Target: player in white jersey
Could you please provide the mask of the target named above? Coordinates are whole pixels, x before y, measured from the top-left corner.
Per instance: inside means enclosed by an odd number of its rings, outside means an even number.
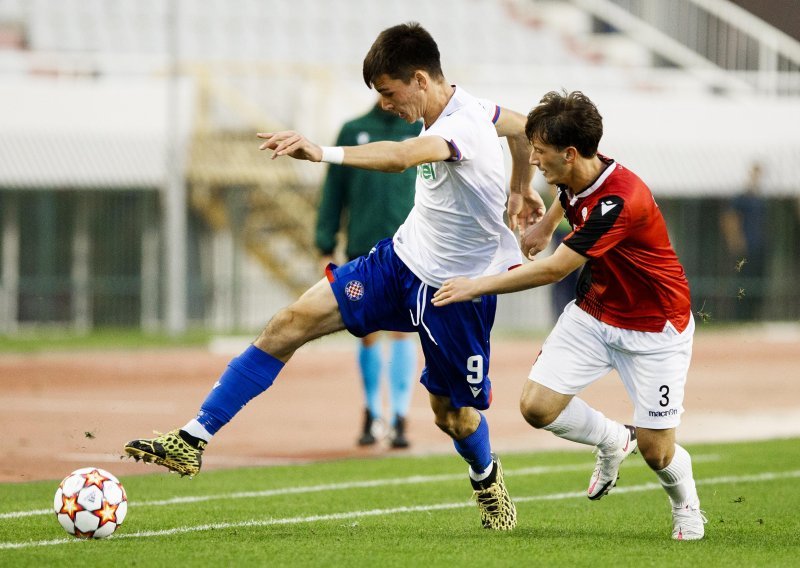
[[[448,141],[454,153],[452,159],[419,165],[414,207],[394,238],[395,249],[398,255],[424,283],[437,288],[452,274],[464,273],[476,276],[501,272],[521,263],[520,253],[515,237],[503,221],[506,199],[505,191],[497,191],[505,186],[505,171],[502,150],[493,124],[501,110],[487,101],[475,99],[461,87],[455,87],[452,96],[436,121],[423,129],[420,137],[430,136]]]
[[[481,412],[492,402],[489,375],[489,334],[494,320],[496,296],[485,296],[473,302],[438,308],[431,306],[431,297],[444,280],[460,274],[497,274],[521,263],[513,232],[502,224],[506,198],[503,156],[498,136],[506,136],[512,156],[511,190],[507,208],[511,227],[540,219],[544,212],[543,201],[531,187],[533,170],[529,163],[524,116],[478,99],[444,80],[436,41],[420,26],[412,22],[388,28],[379,35],[363,62],[365,84],[378,90],[382,107],[411,122],[424,120],[421,136],[400,142],[382,141],[347,147],[320,147],[294,131],[259,134],[262,150],[271,150],[273,160],[282,156],[392,172],[418,167],[415,206],[393,240],[380,241],[370,253],[339,267],[328,265],[325,277],[291,305],[275,315],[252,345],[229,364],[193,419],[182,428],[156,438],[132,440],[124,448],[128,454],[191,476],[199,471],[201,454],[211,437],[250,400],[268,388],[296,349],[313,339],[344,329],[360,337],[378,330],[418,332],[426,362],[420,382],[428,389],[436,425],[452,438],[456,449],[469,465],[469,474],[485,529],[510,530],[516,525],[516,512],[505,486],[500,463],[491,451],[487,421]]]

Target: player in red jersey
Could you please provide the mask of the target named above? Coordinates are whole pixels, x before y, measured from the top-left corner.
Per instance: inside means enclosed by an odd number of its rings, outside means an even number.
[[[523,239],[523,251],[531,257],[544,248],[563,215],[569,220],[573,230],[551,256],[498,275],[470,279],[458,278],[446,281],[432,299],[435,306],[470,300],[484,295],[514,292],[559,281],[577,268],[583,267],[574,302],[567,306],[543,346],[521,395],[521,413],[532,426],[550,431],[559,437],[596,447],[598,455],[587,493],[590,500],[600,499],[616,485],[620,463],[638,448],[669,496],[673,512],[673,539],[694,541],[703,537],[705,523],[693,477],[690,454],[674,442],[681,414],[694,329],[688,284],[682,267],[670,243],[663,218],[649,188],[633,173],[613,160],[597,153],[602,133],[602,118],[593,103],[583,93],[549,92],[527,117],[526,134],[532,144],[531,161],[558,190],[558,200],[540,223],[528,229]],[[581,390],[616,368],[634,405],[633,427],[614,422],[576,396]]]

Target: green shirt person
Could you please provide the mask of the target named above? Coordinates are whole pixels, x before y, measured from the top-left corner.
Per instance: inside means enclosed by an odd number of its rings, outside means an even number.
[[[416,168],[410,168],[401,173],[389,173],[331,164],[322,189],[315,235],[315,244],[322,258],[323,267],[332,261],[340,230],[344,226],[346,238],[345,253],[348,260],[367,254],[376,243],[385,238],[392,237],[414,205]],[[410,446],[406,436],[406,417],[411,399],[413,379],[417,370],[417,345],[409,334],[392,333],[390,340],[390,358],[388,363],[391,428],[388,439],[391,448],[404,448]],[[362,338],[358,352],[358,359],[364,387],[365,407],[363,425],[358,444],[363,446],[376,444],[386,432],[385,423],[382,417],[381,376],[383,357],[379,334],[375,333]],[[421,122],[410,124],[398,116],[382,110],[377,103],[369,112],[344,124],[337,138],[336,146],[354,146],[380,140],[401,141],[416,137],[422,128]]]
[[[315,235],[315,243],[322,257],[332,256],[337,243],[337,235],[344,222],[346,235],[346,255],[349,260],[368,253],[377,242],[384,238],[391,237],[406,218],[414,203],[414,188],[416,169],[410,168],[401,173],[388,173],[372,170],[367,170],[331,164],[322,190]],[[344,124],[336,141],[336,146],[355,146],[378,140],[401,141],[418,136],[422,127],[421,123],[409,123],[375,105],[368,113]]]

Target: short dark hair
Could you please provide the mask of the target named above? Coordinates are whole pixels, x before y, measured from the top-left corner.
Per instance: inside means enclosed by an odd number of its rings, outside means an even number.
[[[593,102],[580,91],[564,92],[551,91],[544,95],[539,104],[530,111],[527,118],[525,132],[528,139],[532,142],[536,138],[561,150],[570,146],[575,147],[579,154],[586,158],[591,158],[597,153],[598,145],[603,133],[602,117]]]
[[[419,23],[409,22],[385,29],[379,35],[365,57],[363,64],[363,78],[368,87],[372,88],[376,80],[382,75],[408,83],[417,70],[423,70],[436,79],[440,79],[444,77],[441,67],[439,49],[433,38]]]

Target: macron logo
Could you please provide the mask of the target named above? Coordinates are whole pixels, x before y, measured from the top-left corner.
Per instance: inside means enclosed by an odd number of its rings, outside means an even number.
[[[482,388],[478,388],[471,386],[470,385],[471,392],[472,390],[473,397],[477,397],[480,393],[482,390]]]
[[[611,210],[619,204],[608,201],[606,202],[602,202],[601,205],[601,215],[604,216]]]

